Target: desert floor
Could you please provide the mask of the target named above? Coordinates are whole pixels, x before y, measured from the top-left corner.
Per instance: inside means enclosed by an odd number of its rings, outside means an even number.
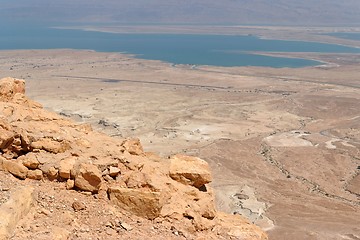
[[[214,176],[213,186],[217,196],[217,205],[220,210],[245,215],[268,232],[270,239],[360,239],[360,87],[358,55],[309,54],[311,58],[325,61],[327,65],[299,69],[247,67],[225,68],[220,67],[176,65],[156,61],[142,60],[118,53],[66,50],[25,50],[0,52],[0,77],[8,76],[25,79],[27,86],[27,95],[51,110],[81,122],[91,123],[93,127],[116,137],[139,137],[146,151],[157,152],[165,156],[180,152],[201,157],[210,163]]]

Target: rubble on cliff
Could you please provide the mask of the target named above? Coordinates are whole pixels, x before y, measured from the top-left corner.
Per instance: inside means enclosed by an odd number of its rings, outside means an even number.
[[[25,97],[25,81],[6,77],[0,81],[0,170],[10,173],[20,179],[27,179],[65,183],[68,190],[84,191],[96,195],[99,200],[110,202],[116,206],[138,216],[149,220],[178,222],[191,234],[202,232],[215,239],[223,238],[242,239],[267,239],[267,235],[259,228],[240,216],[228,215],[216,211],[212,190],[208,185],[211,181],[211,174],[207,163],[199,158],[181,155],[176,155],[166,159],[160,157],[153,153],[144,152],[138,139],[115,139],[101,133],[92,130],[91,126],[86,124],[80,124],[43,109],[41,105]],[[81,209],[78,204],[74,204],[74,209]]]

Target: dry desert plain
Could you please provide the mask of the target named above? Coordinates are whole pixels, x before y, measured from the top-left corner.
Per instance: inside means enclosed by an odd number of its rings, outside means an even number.
[[[241,67],[225,68],[221,67],[176,65],[156,61],[137,59],[125,54],[70,50],[19,50],[15,51],[0,51],[0,77],[10,76],[26,80],[28,96],[51,110],[81,122],[91,123],[93,127],[116,137],[139,137],[146,151],[157,152],[164,156],[180,152],[201,157],[210,164],[214,177],[212,186],[215,190],[218,209],[231,213],[244,215],[268,232],[270,239],[360,239],[360,87],[358,55],[345,55],[313,54],[311,58],[327,61],[327,65],[295,69],[281,68]]]

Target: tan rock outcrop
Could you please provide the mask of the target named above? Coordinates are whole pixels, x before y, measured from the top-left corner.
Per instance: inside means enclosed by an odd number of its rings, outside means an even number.
[[[163,221],[176,221],[184,227],[188,232],[201,231],[207,231],[212,235],[220,234],[227,239],[267,239],[265,233],[242,218],[235,219],[231,216],[216,212],[212,190],[207,184],[211,182],[211,175],[209,167],[205,161],[198,158],[181,155],[176,155],[167,160],[155,154],[144,153],[139,139],[114,139],[104,134],[93,131],[88,124],[79,124],[44,110],[40,105],[26,98],[24,94],[24,81],[8,78],[0,81],[0,170],[7,171],[19,178],[42,179],[55,180],[63,183],[67,189],[74,189],[90,192],[97,195],[98,199],[109,200],[114,204],[136,215],[149,219],[159,218]]]

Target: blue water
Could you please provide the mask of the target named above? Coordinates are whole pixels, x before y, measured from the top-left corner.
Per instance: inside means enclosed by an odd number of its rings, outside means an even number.
[[[171,34],[119,34],[95,32],[76,30],[65,30],[55,29],[39,26],[26,27],[22,26],[0,26],[0,49],[57,49],[61,48],[82,49],[89,49],[102,52],[123,52],[133,54],[140,58],[158,60],[176,64],[212,65],[219,66],[256,66],[281,67],[298,67],[311,66],[321,64],[318,62],[309,60],[288,58],[273,57],[250,54],[248,52],[258,51],[273,52],[312,52],[335,53],[360,53],[359,49],[336,45],[309,42],[293,41],[269,40],[260,39],[254,36],[203,35]]]

